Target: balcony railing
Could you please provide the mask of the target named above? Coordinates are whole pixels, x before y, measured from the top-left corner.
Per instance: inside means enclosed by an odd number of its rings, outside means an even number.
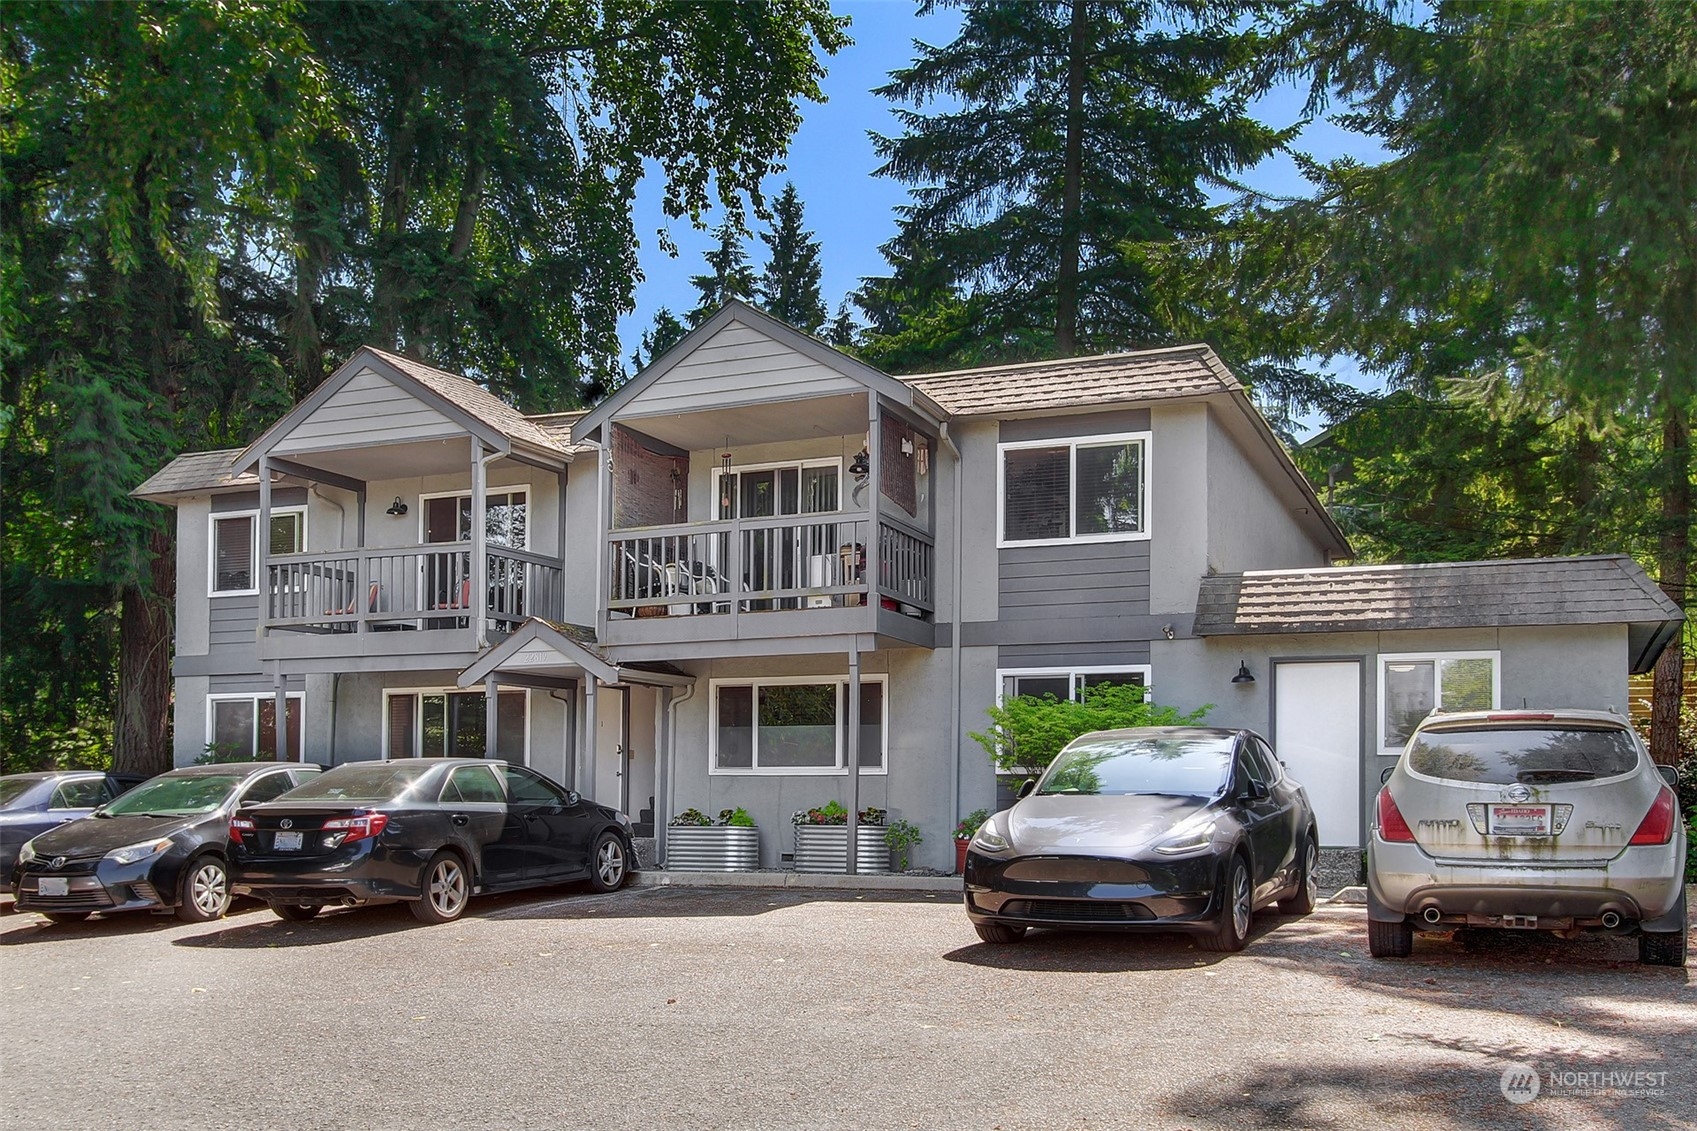
[[[424,546],[275,556],[270,559],[265,622],[267,630],[328,633],[466,628],[477,613],[473,596],[471,543],[452,543]],[[508,633],[531,614],[559,620],[564,610],[563,570],[544,555],[503,547],[487,548],[484,612],[492,629]]]
[[[611,535],[607,609],[616,615],[713,615],[866,605],[870,601],[869,574],[876,578],[876,592],[886,606],[916,616],[929,616],[934,610],[932,587],[933,546],[928,534],[884,518],[876,519],[877,541],[868,539],[875,520],[862,512],[837,515],[732,520],[641,528]]]

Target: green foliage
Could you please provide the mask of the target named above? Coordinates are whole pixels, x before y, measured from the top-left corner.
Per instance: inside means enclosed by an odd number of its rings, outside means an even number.
[[[1101,685],[1084,689],[1079,701],[1059,700],[1052,696],[1013,696],[988,710],[992,725],[984,732],[969,735],[986,750],[998,772],[1040,775],[1060,750],[1075,738],[1092,731],[1147,726],[1193,725],[1205,717],[1211,704],[1188,714],[1147,703],[1143,688],[1133,686]]]
[[[688,334],[688,329],[667,307],[661,307],[655,313],[651,327],[642,333],[639,348],[631,356],[631,362],[635,371],[640,372]]]
[[[710,827],[714,822],[708,815],[692,807],[673,817],[668,823],[671,827]]]
[[[743,807],[722,809],[715,823],[719,826],[752,828],[756,826],[753,819]]]
[[[769,249],[769,256],[755,289],[759,305],[776,318],[808,334],[818,335],[824,326],[827,312],[821,293],[821,247],[813,233],[803,228],[803,207],[793,183],[787,183],[773,205],[773,224],[760,237]]]
[[[833,800],[822,806],[796,811],[791,818],[794,825],[847,825],[848,810],[840,802]],[[884,825],[887,814],[885,810],[873,807],[869,807],[859,811],[858,817],[860,824],[873,825]]]
[[[970,839],[982,825],[992,815],[990,809],[981,808],[973,811],[962,818],[957,824],[953,833],[953,839],[958,841]]]
[[[740,223],[728,219],[713,232],[718,245],[704,254],[708,272],[691,277],[690,281],[698,293],[698,304],[689,317],[691,326],[700,324],[731,299],[753,300],[755,288],[755,277],[742,244],[743,233]]]
[[[915,825],[905,820],[897,820],[887,826],[884,840],[893,853],[895,870],[906,871],[910,865],[911,849],[923,841],[920,829]]]
[[[269,759],[267,755],[256,752],[248,747],[225,743],[207,743],[202,753],[195,758],[194,765],[201,765],[250,762]]]

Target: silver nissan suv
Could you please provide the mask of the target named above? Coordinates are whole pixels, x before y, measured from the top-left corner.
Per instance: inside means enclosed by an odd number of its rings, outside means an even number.
[[[1542,930],[1570,937],[1583,930],[1637,935],[1642,964],[1685,965],[1687,908],[1683,878],[1687,841],[1670,769],[1664,777],[1627,720],[1611,712],[1576,710],[1434,713],[1418,726],[1379,793],[1368,850],[1369,948],[1374,957],[1405,957],[1411,952],[1413,932],[1478,927]]]

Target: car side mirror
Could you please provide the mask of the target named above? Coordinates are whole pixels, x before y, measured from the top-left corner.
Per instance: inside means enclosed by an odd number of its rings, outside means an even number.
[[[1019,787],[1016,795],[1018,799],[1024,799],[1036,790],[1037,783],[1035,779],[1027,778]]]
[[[574,806],[578,805],[581,801],[581,796],[576,790],[569,790],[566,795],[568,804]]]
[[[1680,775],[1678,770],[1675,766],[1669,765],[1658,765],[1658,769],[1661,775],[1669,786],[1677,790],[1680,783]]]
[[[1270,790],[1263,784],[1252,779],[1245,781],[1242,791],[1243,797],[1249,801],[1261,801],[1270,797]]]
[[[1395,769],[1394,765],[1381,771],[1380,778],[1381,785],[1387,784]]]

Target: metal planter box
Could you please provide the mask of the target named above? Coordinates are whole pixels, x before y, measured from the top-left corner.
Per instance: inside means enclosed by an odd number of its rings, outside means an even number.
[[[796,825],[795,830],[794,866],[796,872],[843,874],[847,872],[847,825]],[[885,840],[886,829],[882,826],[862,825],[857,828],[856,864],[858,874],[885,874],[890,872],[890,851]]]
[[[666,869],[677,871],[738,872],[758,870],[760,862],[759,831],[756,827],[736,826],[674,826],[667,829]]]

